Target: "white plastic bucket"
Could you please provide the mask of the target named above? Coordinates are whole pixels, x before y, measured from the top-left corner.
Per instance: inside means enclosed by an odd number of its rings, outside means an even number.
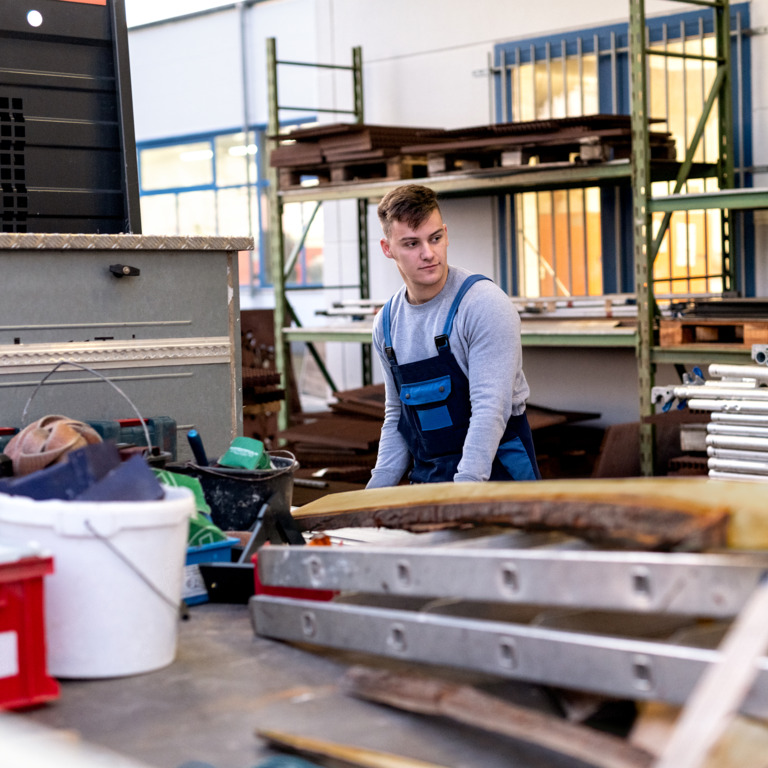
[[[174,661],[177,646],[179,611],[190,518],[195,510],[194,495],[186,488],[165,488],[166,498],[157,501],[125,502],[35,501],[25,497],[0,494],[0,536],[38,544],[54,556],[54,573],[44,580],[48,669],[55,678],[99,678],[131,675],[162,668]]]

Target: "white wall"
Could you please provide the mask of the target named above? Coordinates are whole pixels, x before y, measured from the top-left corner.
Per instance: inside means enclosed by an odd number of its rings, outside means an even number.
[[[260,124],[267,121],[265,39],[276,37],[278,58],[349,66],[353,46],[362,47],[365,119],[367,123],[451,128],[488,123],[491,119],[488,76],[484,75],[495,43],[628,20],[628,4],[591,0],[549,0],[539,3],[490,0],[268,0],[251,6],[246,14],[249,120]],[[131,30],[130,39],[137,140],[240,127],[244,121],[239,9],[231,8],[199,17]],[[549,350],[526,350],[525,364],[532,391],[531,402],[541,405],[602,412],[604,423],[636,420],[638,411],[636,366],[632,352]],[[498,261],[494,204],[487,198],[445,201],[451,262],[494,276]],[[281,66],[279,73],[280,103],[341,109],[352,109],[350,74]],[[357,235],[355,202],[325,203],[326,284],[351,284],[357,281]],[[768,165],[768,78],[762,74],[768,57],[768,0],[751,0],[753,69],[752,86],[755,163]],[[395,266],[381,255],[375,206],[369,208],[370,285],[373,298],[386,298],[401,284]],[[326,359],[342,389],[360,385],[360,350],[355,344],[327,344]],[[354,294],[351,290],[328,290],[325,295],[293,294],[292,301],[306,325],[327,323],[314,310]],[[757,215],[759,294],[768,296],[768,215]],[[684,12],[693,8],[678,2],[646,0],[646,15]],[[253,299],[244,296],[244,306],[269,306],[273,298],[266,292]],[[673,371],[663,369],[657,383],[673,383]],[[349,120],[345,116],[321,115],[321,121]],[[756,178],[756,185],[768,186],[768,173]]]
[[[243,65],[240,8],[226,7],[209,13],[131,29],[129,41],[136,138],[140,141],[237,128],[244,124]],[[315,0],[272,0],[253,7],[244,15],[248,89],[247,94],[249,123],[267,124],[266,39],[277,38],[278,59],[317,62]],[[316,106],[315,77],[310,70],[287,66],[279,68],[280,102],[285,105]],[[295,117],[287,112],[284,117]]]
[[[234,128],[243,125],[242,90],[238,20],[236,10],[207,14],[176,23],[167,23],[131,30],[129,34],[132,86],[136,137],[138,141]]]

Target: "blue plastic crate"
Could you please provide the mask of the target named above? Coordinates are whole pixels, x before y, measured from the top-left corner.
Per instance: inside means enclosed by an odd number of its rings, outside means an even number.
[[[233,546],[240,543],[238,538],[229,538],[223,541],[197,546],[188,547],[184,573],[184,579],[182,589],[182,597],[188,606],[208,602],[208,595],[205,583],[199,568],[199,563],[222,562],[231,562]]]

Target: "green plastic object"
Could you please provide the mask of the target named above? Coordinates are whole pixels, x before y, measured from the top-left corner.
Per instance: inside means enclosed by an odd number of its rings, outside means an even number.
[[[172,472],[166,470],[154,468],[153,471],[160,483],[173,487],[185,487],[190,489],[194,495],[196,507],[196,513],[190,520],[188,542],[188,546],[201,546],[224,541],[228,538],[210,519],[211,510],[205,498],[200,480],[195,477]]]
[[[220,466],[250,470],[263,469],[271,469],[271,463],[270,458],[261,441],[253,438],[240,436],[233,439],[228,450],[217,462]]]
[[[198,511],[190,520],[189,529],[188,546],[200,546],[213,544],[227,540],[227,536],[210,519]]]
[[[161,483],[172,487],[187,487],[193,492],[197,511],[210,516],[211,510],[207,502],[199,479],[195,477],[178,473],[171,472],[162,469],[154,468],[153,470],[156,476]]]

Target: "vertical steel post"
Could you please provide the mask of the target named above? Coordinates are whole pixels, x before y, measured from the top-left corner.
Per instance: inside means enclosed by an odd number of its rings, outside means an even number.
[[[357,199],[358,239],[360,299],[370,299],[368,228],[368,199]],[[359,124],[364,123],[364,104],[362,62],[362,51],[361,47],[354,47],[352,51],[353,84],[355,121]],[[372,369],[372,352],[370,344],[363,344],[361,350],[362,382],[365,387],[373,383]]]
[[[715,9],[716,41],[718,65],[724,72],[718,99],[718,134],[719,146],[717,170],[720,189],[733,189],[735,184],[734,155],[734,125],[733,120],[730,28],[729,0],[722,0]],[[733,218],[731,212],[724,208],[721,213],[724,291],[733,291],[736,285],[736,261],[734,251],[735,242],[733,228]]]
[[[644,0],[630,0],[629,50],[630,56],[632,146],[633,218],[635,280],[638,314],[637,365],[638,363],[640,430],[640,461],[642,475],[653,476],[655,453],[653,424],[643,422],[644,417],[652,415],[654,410],[651,394],[654,381],[655,367],[650,356],[654,338],[654,306],[652,288],[652,217],[648,205],[651,189],[647,103],[647,82],[645,16]]]
[[[273,167],[267,161],[267,170],[269,210],[269,247],[271,272],[274,294],[274,329],[276,370],[281,375],[281,387],[287,390],[290,385],[290,360],[289,351],[283,331],[288,316],[286,305],[284,264],[283,205],[278,186],[278,169]],[[267,95],[268,101],[267,158],[278,142],[277,138],[279,131],[279,107],[277,81],[277,59],[275,38],[267,38]],[[278,429],[283,430],[288,427],[290,395],[281,402],[278,417]]]

